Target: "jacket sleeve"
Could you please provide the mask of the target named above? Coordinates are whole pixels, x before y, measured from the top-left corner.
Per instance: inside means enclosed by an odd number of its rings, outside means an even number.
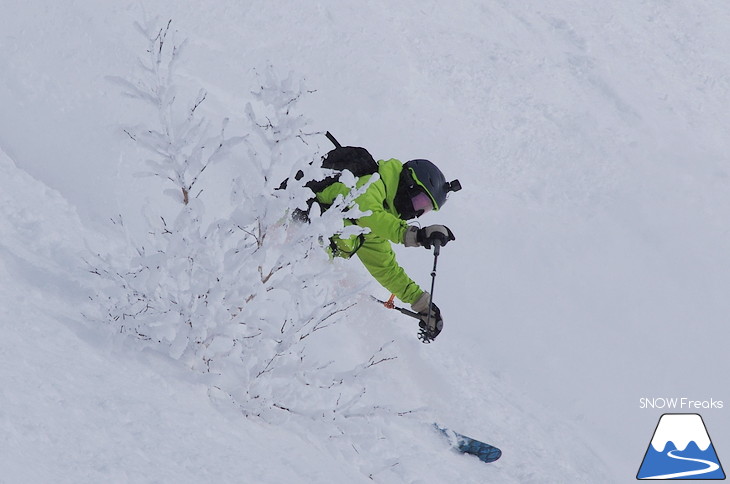
[[[357,221],[357,225],[364,227],[370,228],[371,232],[383,239],[402,244],[408,226],[406,222],[398,217],[388,212],[384,209],[383,202],[385,199],[385,187],[381,179],[370,185],[366,192],[359,196],[356,200],[359,208],[363,211],[370,211],[371,215],[360,217]]]
[[[415,302],[424,292],[405,272],[397,262],[390,242],[403,243],[403,239],[408,227],[405,221],[385,210],[383,203],[386,197],[385,186],[382,180],[377,180],[361,195],[356,200],[361,211],[371,211],[371,214],[357,219],[357,226],[370,228],[370,233],[365,234],[363,244],[356,253],[359,258],[371,275],[386,289],[395,294],[398,299],[409,304]],[[362,177],[362,183],[366,182],[366,177]]]
[[[385,288],[394,294],[401,301],[410,304],[418,300],[424,291],[405,273],[403,268],[397,263],[394,252],[389,241],[372,234],[365,234],[365,241],[356,254],[371,275]]]

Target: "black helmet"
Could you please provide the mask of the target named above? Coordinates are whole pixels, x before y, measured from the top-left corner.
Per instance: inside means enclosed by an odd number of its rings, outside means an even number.
[[[438,210],[446,202],[448,192],[461,190],[461,186],[458,180],[447,182],[442,172],[430,160],[420,159],[408,161],[404,164],[395,201],[396,208],[401,216],[406,220],[418,217],[432,208]],[[423,197],[424,193],[428,198]]]

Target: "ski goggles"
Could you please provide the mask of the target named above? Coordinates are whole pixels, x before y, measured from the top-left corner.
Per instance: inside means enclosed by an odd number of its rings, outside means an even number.
[[[433,209],[433,203],[431,199],[425,192],[420,192],[411,198],[411,200],[415,213],[420,214],[426,213]]]

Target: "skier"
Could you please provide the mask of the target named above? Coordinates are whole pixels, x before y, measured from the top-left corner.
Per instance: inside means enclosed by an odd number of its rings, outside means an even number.
[[[431,341],[442,331],[443,319],[440,310],[433,302],[430,294],[415,283],[397,262],[391,242],[403,244],[407,247],[423,247],[430,249],[437,241],[443,246],[456,238],[451,230],[443,225],[430,225],[422,228],[406,223],[432,210],[439,210],[446,201],[448,192],[461,190],[458,180],[447,182],[442,172],[430,160],[416,159],[403,163],[397,159],[381,160],[376,163],[370,154],[364,148],[352,147],[336,147],[323,160],[323,166],[338,169],[348,169],[358,177],[356,187],[363,187],[376,171],[380,178],[373,183],[355,200],[360,210],[372,214],[355,219],[345,220],[346,225],[354,224],[369,229],[368,233],[346,238],[335,236],[330,239],[330,249],[335,256],[347,258],[356,255],[375,279],[400,300],[411,305],[412,310],[419,314],[419,325]],[[332,204],[338,195],[346,196],[350,189],[335,177],[307,184],[315,193],[315,200],[324,211]]]

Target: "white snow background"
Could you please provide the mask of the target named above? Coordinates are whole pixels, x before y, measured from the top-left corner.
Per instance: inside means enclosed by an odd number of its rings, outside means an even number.
[[[729,402],[726,322],[730,313],[730,136],[730,6],[722,2],[453,1],[283,2],[207,0],[189,4],[164,0],[141,2],[75,0],[67,2],[0,0],[0,483],[170,482],[317,483],[362,482],[465,483],[632,482],[662,410],[639,409],[641,397],[682,397]],[[275,419],[249,417],[211,395],[207,379],[175,359],[146,349],[80,314],[98,283],[82,262],[90,245],[118,247],[108,220],[122,212],[134,231],[146,202],[157,203],[159,180],[133,177],[145,156],[121,127],[155,118],[152,110],[125,97],[110,77],[133,77],[147,44],[132,25],[157,18],[189,42],[177,66],[178,83],[192,90],[207,90],[206,114],[230,118],[234,131],[269,65],[282,77],[304,78],[311,92],[299,107],[317,131],[331,130],[343,144],[367,147],[377,159],[429,158],[465,187],[439,212],[425,216],[420,222],[448,224],[458,239],[442,250],[434,296],[445,317],[445,332],[430,346],[416,341],[413,321],[362,301],[349,311],[329,352],[344,360],[390,339],[398,359],[378,367],[377,377],[368,381],[368,399],[396,412],[375,413],[341,424],[288,415]],[[489,465],[451,452],[426,424],[433,420],[503,448],[503,459]],[[721,462],[730,451],[730,422],[724,409],[701,410]],[[403,249],[398,259],[424,288],[430,284],[431,255],[425,250]],[[358,286],[369,278],[355,260],[333,262]],[[320,135],[309,149],[325,152],[330,144]],[[372,283],[364,292],[387,297]]]

